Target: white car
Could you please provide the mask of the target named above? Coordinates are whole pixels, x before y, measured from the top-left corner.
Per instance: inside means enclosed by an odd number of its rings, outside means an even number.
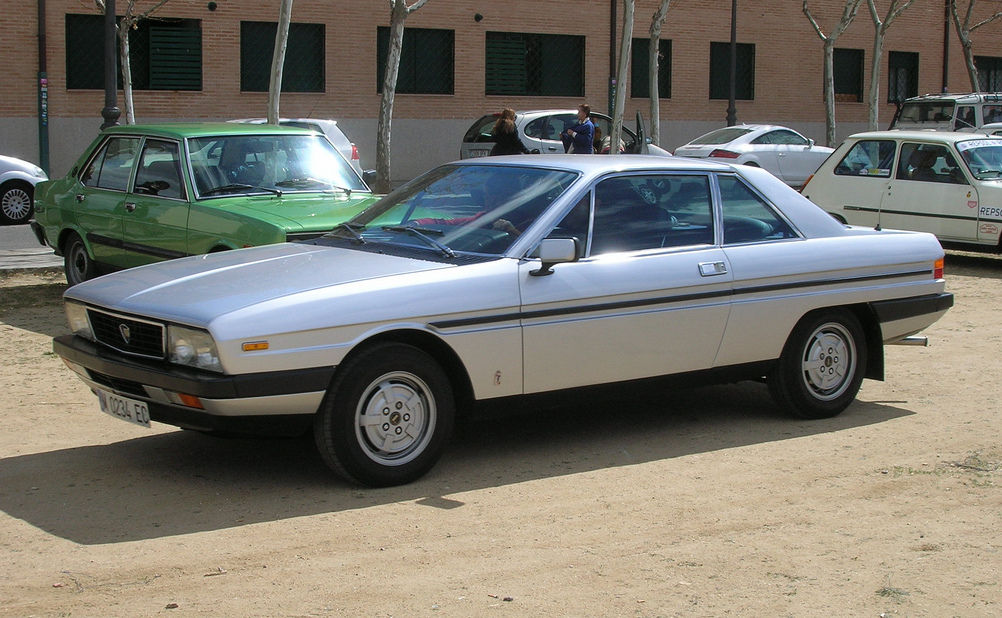
[[[701,136],[674,150],[676,156],[710,159],[764,168],[794,188],[802,186],[834,149],[816,145],[814,141],[786,127],[771,125],[750,124],[721,128]]]
[[[337,121],[330,119],[300,118],[283,118],[279,120],[279,125],[290,126],[314,130],[323,133],[360,176],[364,177],[358,150],[355,143],[351,141],[337,125]],[[251,118],[230,120],[232,122],[250,124],[267,124],[267,118]]]
[[[94,279],[67,289],[65,303],[72,334],[55,338],[54,349],[97,395],[103,411],[147,428],[151,420],[202,431],[312,433],[325,462],[343,477],[369,486],[412,482],[430,470],[446,448],[457,412],[472,412],[485,402],[518,409],[540,394],[564,396],[600,385],[626,383],[641,392],[653,383],[765,379],[779,408],[802,418],[822,418],[838,414],[852,402],[864,378],[884,379],[883,345],[910,342],[952,306],[953,296],[944,291],[943,251],[933,235],[845,227],[764,170],[674,158],[546,155],[472,159],[434,168],[319,239],[174,260]]]
[[[529,151],[539,154],[557,154],[565,152],[561,137],[562,132],[577,123],[577,110],[568,109],[516,111],[516,126],[520,139]],[[488,156],[495,143],[491,131],[500,114],[486,114],[474,122],[464,135],[460,151],[460,159]],[[636,119],[636,131],[623,126],[622,147],[625,154],[647,154],[661,156],[671,156],[669,152],[651,143],[647,137],[642,117],[638,112]],[[595,144],[595,153],[608,153],[612,122],[611,117],[592,111],[590,118],[596,127]]]
[[[1002,137],[984,134],[937,131],[882,131],[851,135],[821,167],[803,190],[803,194],[843,222],[854,225],[932,232],[945,244],[963,248],[995,252],[999,250],[1002,236]]]
[[[0,156],[0,224],[20,224],[27,223],[31,218],[34,212],[33,204],[34,194],[34,187],[40,182],[47,180],[47,175],[40,167],[24,160],[6,156]]]

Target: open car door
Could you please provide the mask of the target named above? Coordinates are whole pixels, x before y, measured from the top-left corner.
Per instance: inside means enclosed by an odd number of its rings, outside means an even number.
[[[649,154],[648,143],[646,135],[646,129],[641,112],[638,109],[636,116],[636,135],[637,137],[634,146],[630,151],[633,154]]]

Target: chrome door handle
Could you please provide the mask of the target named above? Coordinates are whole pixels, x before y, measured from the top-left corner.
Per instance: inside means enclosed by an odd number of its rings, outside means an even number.
[[[85,194],[76,194],[75,196],[75,200],[79,203],[83,202],[85,198]]]
[[[136,209],[136,203],[126,202],[124,205],[125,210],[130,213],[134,212]]]
[[[717,262],[707,262],[699,263],[699,268],[701,276],[705,277],[726,274],[727,272],[727,268],[724,262],[719,261]]]

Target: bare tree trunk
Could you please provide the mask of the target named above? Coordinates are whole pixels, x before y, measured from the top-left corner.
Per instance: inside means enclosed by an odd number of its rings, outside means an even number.
[[[885,17],[882,21],[876,11],[874,0],[867,0],[868,5],[875,29],[873,49],[871,64],[871,79],[868,98],[869,107],[868,122],[868,130],[873,131],[878,129],[879,117],[879,99],[880,69],[882,61],[882,48],[886,33],[893,21],[915,1],[909,0],[901,7],[897,6],[899,0],[892,0]]]
[[[824,56],[823,78],[824,84],[824,102],[826,113],[826,145],[833,148],[835,144],[835,100],[833,69],[833,58],[834,48],[837,38],[848,28],[855,16],[862,0],[847,0],[841,18],[829,35],[825,35],[810,11],[807,0],[803,0],[802,10],[823,42]]]
[[[650,137],[653,145],[660,145],[660,93],[659,89],[660,45],[660,39],[662,27],[666,20],[669,7],[671,0],[661,0],[660,8],[653,15],[649,31],[650,36],[649,45],[650,122]]]
[[[293,0],[282,0],[276,34],[270,78],[268,108],[267,118],[269,124],[279,124],[279,104],[281,92],[284,67]]]
[[[624,0],[623,5],[624,10],[623,27],[621,35],[620,56],[617,71],[617,83],[613,122],[610,139],[610,154],[617,154],[622,137],[622,131],[627,85],[627,75],[630,63],[632,46],[632,38],[635,7],[635,0]]]
[[[376,159],[376,178],[373,188],[378,193],[390,192],[391,184],[391,129],[394,98],[401,54],[405,23],[409,14],[424,5],[429,0],[419,0],[408,8],[405,0],[390,0],[391,6],[390,35],[383,81],[377,130]]]
[[[997,11],[990,17],[971,26],[971,21],[977,0],[968,0],[964,18],[961,21],[957,6],[959,0],[952,0],[949,5],[951,17],[961,42],[972,91],[976,92],[981,91],[979,75],[974,59],[973,50],[973,43],[970,36],[972,32],[979,28],[1002,18],[1002,10]]]
[[[135,124],[135,117],[133,95],[133,84],[131,76],[131,68],[129,35],[132,24],[126,16],[118,25],[119,52],[123,90],[125,124],[130,125]]]

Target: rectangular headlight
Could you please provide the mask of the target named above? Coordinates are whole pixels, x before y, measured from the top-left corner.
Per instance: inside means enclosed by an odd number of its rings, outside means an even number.
[[[72,334],[78,335],[92,341],[94,340],[93,334],[87,314],[86,308],[84,305],[74,301],[66,301],[64,307]]]
[[[207,331],[172,325],[168,325],[168,360],[173,363],[210,371],[222,372],[215,342]]]

